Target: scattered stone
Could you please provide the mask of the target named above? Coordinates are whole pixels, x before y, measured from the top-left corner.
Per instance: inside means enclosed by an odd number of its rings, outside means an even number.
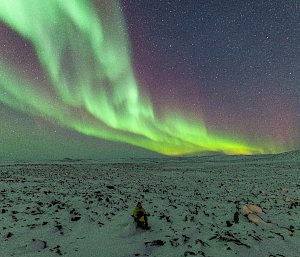
[[[217,239],[221,241],[230,242],[232,242],[238,245],[242,245],[248,248],[250,248],[250,246],[242,242],[238,239],[232,234],[230,232],[226,231],[224,236],[219,234],[220,233],[215,233],[217,234],[209,239],[210,240]]]
[[[234,214],[234,222],[237,223],[239,222],[239,213],[237,210]]]
[[[230,227],[234,225],[229,221],[227,219],[226,223],[227,227]]]
[[[197,244],[197,243],[201,243],[202,246],[209,246],[209,244],[200,239],[198,239],[194,242]]]
[[[38,249],[36,250],[41,250],[46,248],[47,246],[47,242],[39,239],[32,239],[34,248]]]
[[[151,246],[162,246],[166,243],[164,241],[160,240],[155,240],[151,242],[145,242],[145,245],[148,246],[148,245]]]
[[[13,236],[14,234],[10,232],[6,235],[6,238],[9,238]]]
[[[189,241],[190,237],[186,236],[187,235],[182,235],[183,239],[183,240],[185,243]]]
[[[175,238],[175,239],[170,240],[171,245],[174,247],[178,247],[179,245],[179,241],[178,243],[179,238]]]
[[[189,251],[185,251],[184,254],[185,257],[190,255],[191,256],[195,256],[196,254],[196,253]]]

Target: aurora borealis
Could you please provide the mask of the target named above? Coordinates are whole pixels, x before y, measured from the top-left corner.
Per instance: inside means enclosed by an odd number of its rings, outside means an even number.
[[[196,68],[184,58],[180,67],[180,53],[175,52],[168,56],[174,44],[179,44],[176,40],[167,46],[157,43],[161,50],[152,54],[151,40],[146,40],[147,33],[157,40],[162,32],[158,28],[156,36],[147,23],[138,22],[148,6],[138,1],[93,1],[75,0],[71,1],[55,0],[48,1],[30,0],[0,0],[1,37],[6,33],[7,37],[0,39],[0,102],[6,118],[1,127],[3,132],[1,139],[5,140],[13,125],[8,125],[15,116],[27,115],[47,126],[58,126],[61,131],[73,131],[76,138],[78,132],[85,145],[91,141],[90,136],[104,146],[102,139],[132,145],[167,155],[181,155],[212,151],[234,154],[274,153],[296,148],[295,140],[299,139],[299,99],[297,95],[299,83],[299,57],[299,47],[295,46],[294,68],[284,72],[294,77],[281,81],[279,73],[288,68],[287,59],[282,59],[282,66],[270,72],[270,78],[264,81],[254,74],[250,77],[245,76],[243,83],[254,88],[240,89],[251,99],[257,97],[254,102],[257,110],[253,112],[241,104],[244,98],[237,98],[241,93],[229,93],[238,87],[236,81],[231,83],[225,77],[221,90],[220,81],[215,82],[214,87],[200,76],[204,71],[199,72],[197,84],[195,88],[195,76],[185,71]],[[166,58],[164,64],[170,67],[179,66],[169,72],[158,63],[162,57]],[[228,115],[229,111],[234,112],[232,105],[236,102],[238,118]],[[166,37],[177,34],[175,22],[171,32],[163,32]],[[297,97],[292,99],[281,92],[292,87],[290,94]],[[165,9],[160,1],[156,1],[160,16]],[[222,94],[220,106],[212,106]],[[268,85],[268,80],[278,85],[273,88]],[[19,150],[8,147],[9,151],[17,153]],[[250,122],[255,122],[253,127],[244,126]],[[218,97],[212,96],[212,91],[218,91]],[[260,92],[257,96],[247,90]],[[219,54],[221,60],[224,55],[221,50]],[[233,98],[226,101],[226,94]],[[174,1],[173,5],[179,4],[181,1]],[[95,148],[91,147],[90,151],[95,153]],[[239,71],[234,70],[228,77]],[[68,156],[65,150],[61,155]],[[245,74],[250,72],[244,67]],[[215,70],[221,70],[216,65]],[[178,19],[178,23],[185,21]],[[4,141],[3,146],[9,143]]]

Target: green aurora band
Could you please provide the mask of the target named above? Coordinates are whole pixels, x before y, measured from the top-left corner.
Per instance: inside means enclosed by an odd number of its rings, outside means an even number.
[[[0,0],[0,20],[30,42],[46,77],[46,82],[41,83],[34,80],[31,74],[21,74],[14,63],[5,62],[4,58],[0,58],[0,101],[13,108],[45,119],[84,134],[109,140],[123,142],[168,155],[179,155],[195,153],[205,151],[221,151],[228,154],[245,154],[277,152],[282,150],[265,142],[259,144],[250,144],[241,139],[208,132],[203,121],[196,121],[168,111],[161,118],[156,114],[149,98],[142,94],[135,78],[130,58],[129,41],[123,16],[118,1],[108,0],[94,1],[74,0],[70,1],[62,0]]]

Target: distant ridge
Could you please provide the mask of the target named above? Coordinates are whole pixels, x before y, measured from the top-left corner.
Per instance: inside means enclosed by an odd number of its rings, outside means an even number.
[[[278,158],[287,159],[296,160],[300,160],[300,150],[294,150],[292,151],[281,153],[275,156]]]

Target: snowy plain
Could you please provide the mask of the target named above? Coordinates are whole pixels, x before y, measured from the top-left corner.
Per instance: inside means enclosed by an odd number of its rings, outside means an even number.
[[[1,230],[0,257],[18,256],[35,257],[45,256],[94,257],[129,257],[133,256],[170,257],[188,256],[227,257],[235,256],[242,257],[300,257],[300,151],[276,155],[248,156],[226,156],[222,155],[195,157],[120,160],[114,161],[69,160],[45,163],[0,163],[0,195],[1,199],[0,218]],[[142,201],[143,206],[150,215],[148,220],[152,230],[146,231],[136,229],[131,215],[137,201]]]

